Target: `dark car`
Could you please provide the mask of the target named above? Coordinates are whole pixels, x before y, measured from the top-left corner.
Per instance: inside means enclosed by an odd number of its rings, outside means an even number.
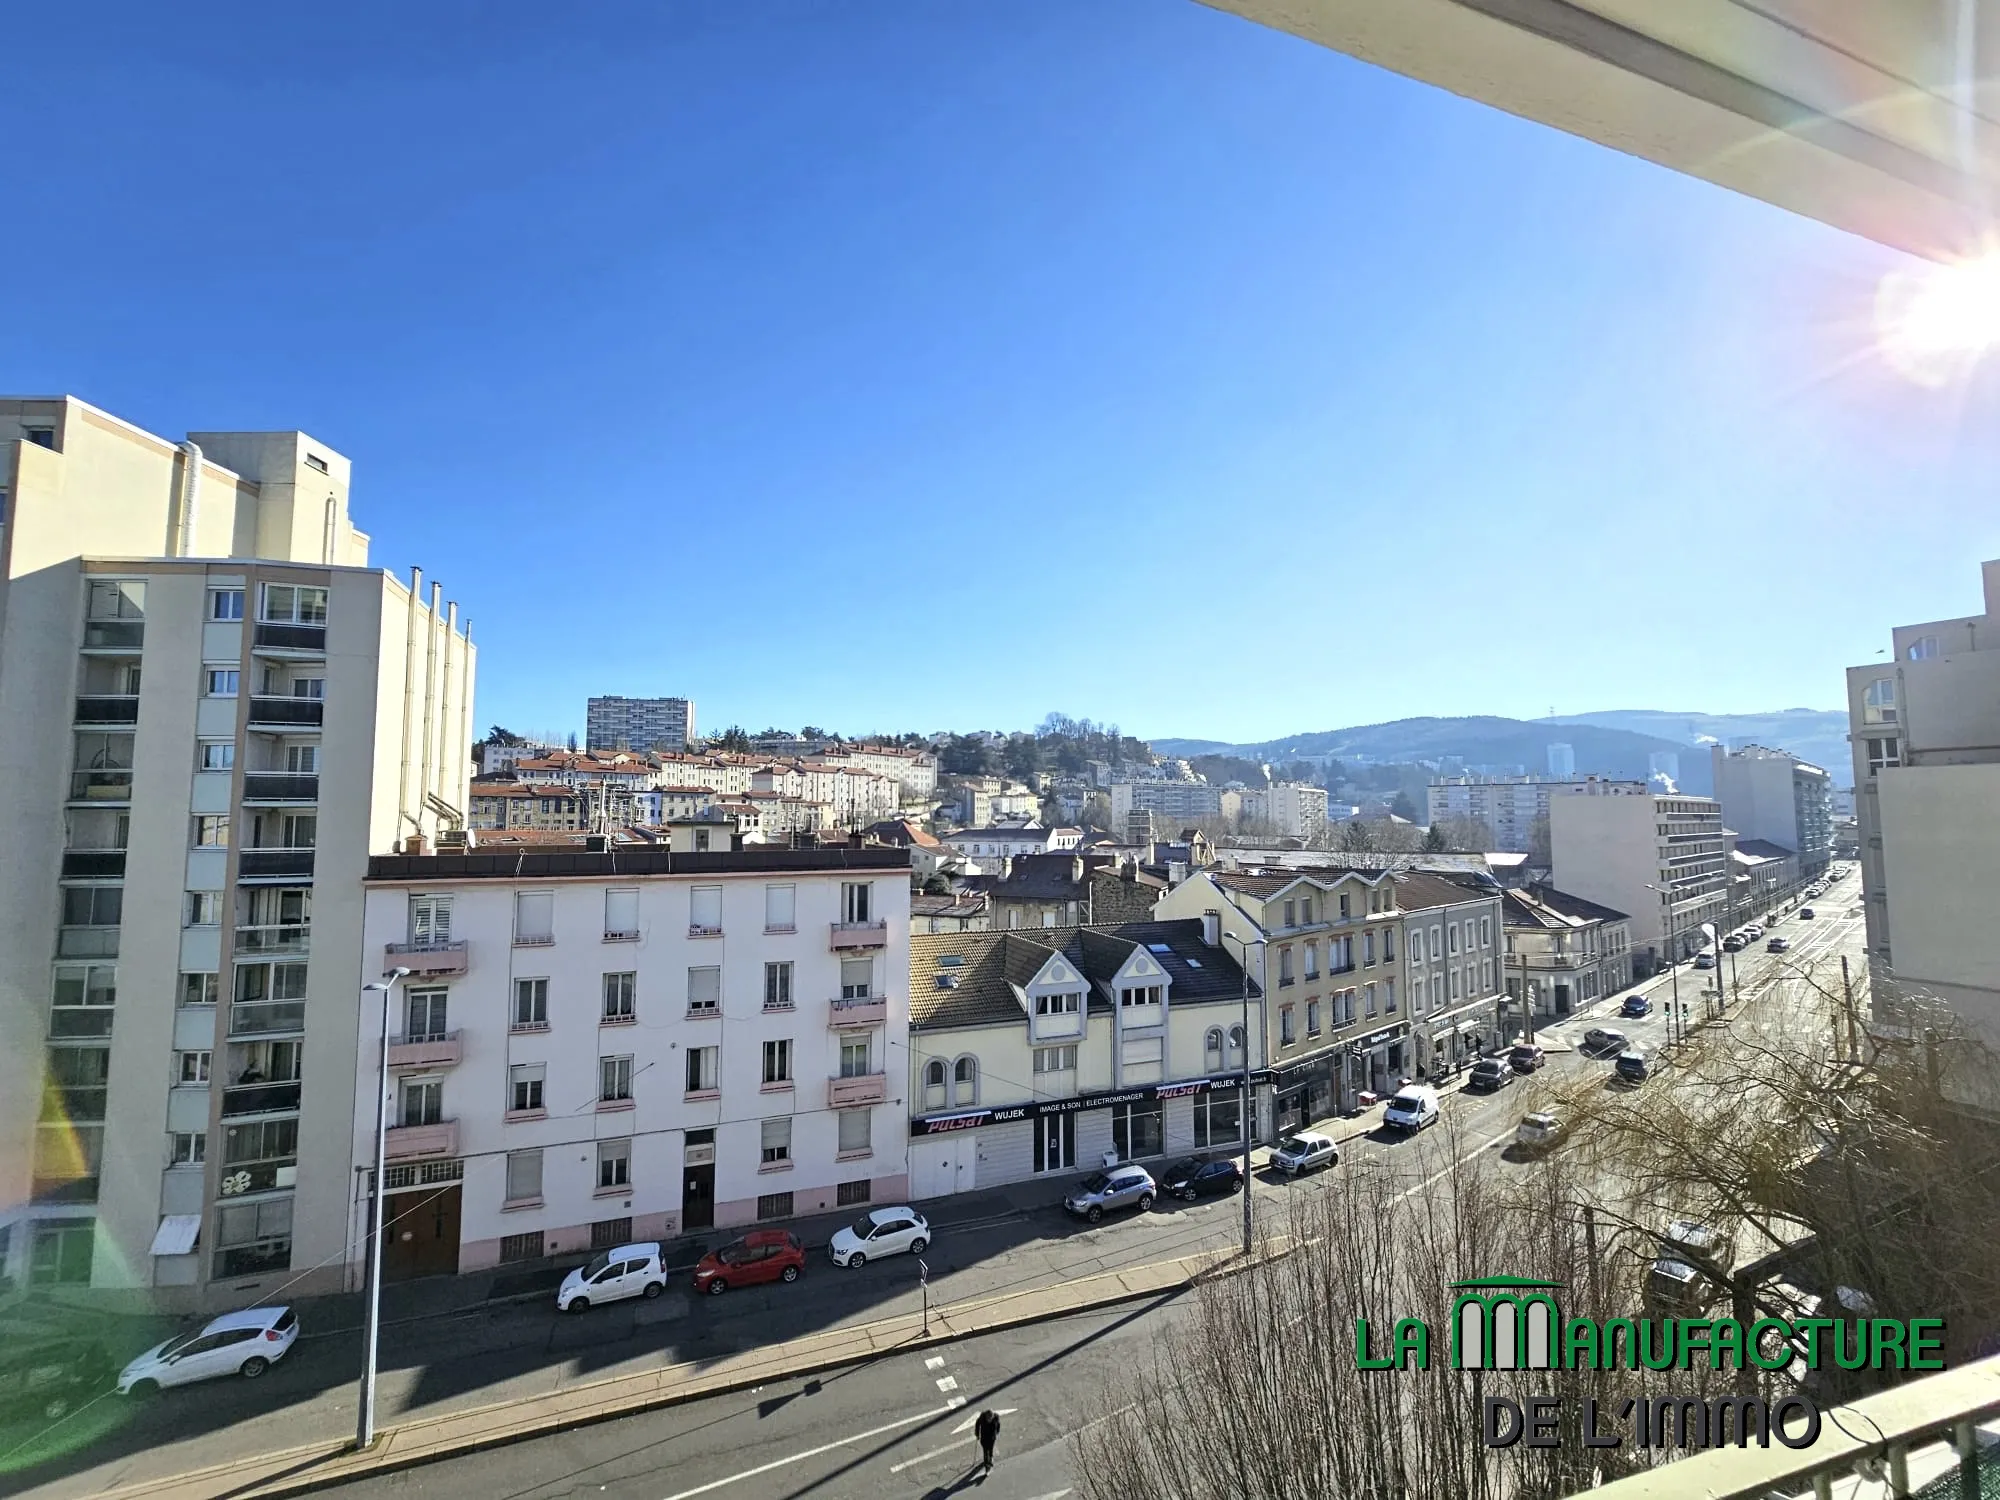
[[[1815,913],[1813,907],[1802,907],[1798,914],[1801,920],[1811,920],[1815,919]]]
[[[1619,1015],[1629,1018],[1639,1018],[1650,1014],[1653,1009],[1653,1002],[1648,996],[1641,994],[1634,994],[1626,997],[1620,1008]]]
[[[1620,1053],[1615,1062],[1615,1069],[1618,1076],[1627,1082],[1636,1083],[1645,1081],[1649,1075],[1649,1062],[1644,1053],[1633,1048]]]
[[[91,1330],[64,1330],[60,1315],[42,1316],[19,1309],[0,1325],[6,1344],[0,1351],[0,1423],[55,1421],[109,1388],[117,1371],[104,1345]]]
[[[1475,1063],[1468,1078],[1467,1087],[1487,1091],[1497,1090],[1513,1082],[1515,1075],[1510,1065],[1498,1058],[1485,1058]]]
[[[1747,938],[1740,934],[1732,934],[1724,939],[1722,946],[1724,951],[1734,953],[1742,950],[1746,945]]]
[[[1166,1193],[1190,1202],[1207,1195],[1233,1194],[1242,1191],[1243,1174],[1240,1164],[1233,1158],[1210,1159],[1192,1156],[1169,1166],[1158,1177],[1159,1186]]]
[[[1621,1051],[1626,1047],[1628,1039],[1623,1032],[1608,1028],[1592,1028],[1585,1033],[1581,1042],[1582,1049],[1588,1053],[1599,1054]]]
[[[802,1243],[796,1236],[783,1230],[764,1230],[752,1232],[704,1256],[693,1271],[694,1290],[718,1296],[733,1288],[776,1281],[795,1282],[802,1273],[806,1261]]]
[[[1766,941],[1766,951],[1770,953],[1782,953],[1789,950],[1790,945],[1787,939],[1781,936],[1775,936]]]
[[[1544,1050],[1539,1044],[1523,1042],[1514,1046],[1507,1055],[1507,1059],[1515,1071],[1522,1073],[1532,1072],[1545,1066],[1547,1058]]]

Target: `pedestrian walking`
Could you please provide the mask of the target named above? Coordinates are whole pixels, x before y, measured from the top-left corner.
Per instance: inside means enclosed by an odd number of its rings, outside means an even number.
[[[999,1414],[990,1409],[984,1409],[975,1422],[975,1434],[982,1449],[982,1470],[990,1472],[993,1465],[994,1451],[1001,1425]]]

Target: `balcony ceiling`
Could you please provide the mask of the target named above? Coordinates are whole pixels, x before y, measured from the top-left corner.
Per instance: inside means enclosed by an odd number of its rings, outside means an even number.
[[[1982,249],[2000,185],[2000,0],[1203,0],[1214,7],[1918,255],[1947,261]]]

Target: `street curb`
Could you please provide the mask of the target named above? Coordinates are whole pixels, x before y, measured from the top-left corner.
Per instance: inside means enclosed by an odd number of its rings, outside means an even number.
[[[780,1367],[696,1377],[673,1389],[638,1391],[578,1410],[565,1410],[542,1418],[492,1425],[461,1440],[397,1452],[397,1439],[420,1444],[422,1428],[472,1423],[539,1402],[568,1402],[606,1387],[657,1385],[665,1370],[616,1376],[544,1395],[474,1407],[385,1429],[371,1455],[357,1455],[349,1443],[318,1444],[98,1492],[106,1500],[139,1500],[143,1497],[228,1495],[233,1500],[276,1500],[571,1430],[813,1374],[864,1364],[883,1356],[1052,1321],[1130,1302],[1177,1295],[1199,1285],[1287,1255],[1291,1244],[1266,1244],[1252,1262],[1242,1262],[1238,1250],[1206,1252],[1085,1278],[1074,1287],[1096,1280],[1119,1284],[1100,1295],[983,1321],[976,1316],[981,1308],[1023,1296],[1020,1292],[973,1300],[932,1311],[930,1334],[922,1333],[920,1316],[908,1314],[830,1332],[846,1336],[850,1345]],[[1177,1274],[1141,1285],[1128,1285],[1171,1266]],[[877,1330],[906,1330],[885,1344],[876,1344]],[[274,1466],[279,1470],[265,1481],[245,1475]],[[336,1471],[305,1472],[325,1464]]]

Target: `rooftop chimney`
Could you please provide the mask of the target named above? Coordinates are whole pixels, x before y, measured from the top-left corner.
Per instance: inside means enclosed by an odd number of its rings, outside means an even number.
[[[1208,909],[1202,913],[1202,938],[1205,945],[1211,947],[1220,947],[1220,912],[1216,909]]]

